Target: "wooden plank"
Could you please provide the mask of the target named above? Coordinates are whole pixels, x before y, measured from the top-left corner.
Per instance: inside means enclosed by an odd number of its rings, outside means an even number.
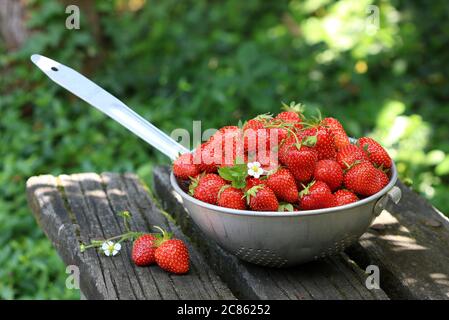
[[[449,227],[448,220],[425,200],[405,186],[401,182],[397,183],[402,192],[402,198],[398,205],[391,205],[375,220],[372,228],[363,235],[358,245],[352,247],[346,252],[363,267],[372,264],[380,266],[381,285],[391,298],[400,299],[449,299]]]
[[[30,178],[27,183],[28,200],[36,218],[66,264],[79,266],[81,274],[80,285],[84,296],[88,299],[236,299],[228,288],[218,277],[175,225],[167,221],[163,214],[155,207],[147,193],[134,175],[101,174],[87,173],[86,174],[64,175],[57,178],[50,176],[42,176]],[[88,250],[82,254],[79,250],[80,241],[87,242],[94,239],[102,239],[122,233],[125,229],[122,221],[115,214],[122,210],[129,210],[132,215],[132,228],[137,231],[148,231],[153,223],[161,226],[187,242],[191,255],[192,268],[189,274],[180,276],[168,274],[156,266],[142,268],[134,265],[130,259],[131,245],[126,243],[117,257],[107,257],[94,250]]]
[[[48,175],[32,177],[27,181],[27,192],[28,202],[35,216],[38,223],[52,243],[63,260],[68,265],[74,265],[80,267],[80,272],[83,276],[80,277],[80,286],[82,291],[93,292],[98,299],[107,298],[109,292],[112,288],[108,287],[104,278],[98,269],[99,262],[94,251],[92,251],[81,254],[79,250],[79,239],[76,234],[79,233],[78,226],[72,222],[72,218],[57,187],[57,182],[55,177]],[[72,248],[68,251],[66,248]]]
[[[172,189],[169,180],[169,167],[156,167],[153,173],[154,179],[154,189],[160,199],[162,205],[176,220],[182,229],[209,259],[209,261],[214,269],[226,282],[237,297],[244,299],[389,299],[381,289],[368,290],[365,285],[365,274],[344,254],[323,260],[302,265],[294,268],[280,269],[263,268],[240,260],[222,249],[200,231],[191,220],[176,196],[172,193]]]

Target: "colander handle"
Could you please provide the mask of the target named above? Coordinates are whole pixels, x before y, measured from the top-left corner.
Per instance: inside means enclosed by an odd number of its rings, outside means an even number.
[[[190,151],[139,115],[114,96],[93,82],[76,71],[58,62],[46,57],[35,54],[31,58],[32,62],[52,80],[59,85],[85,101],[117,122],[173,160],[180,154]]]
[[[374,214],[376,217],[380,215],[381,212],[385,209],[388,204],[389,200],[396,204],[398,204],[402,196],[402,192],[400,188],[396,186],[393,186],[388,192],[377,201],[374,207]]]

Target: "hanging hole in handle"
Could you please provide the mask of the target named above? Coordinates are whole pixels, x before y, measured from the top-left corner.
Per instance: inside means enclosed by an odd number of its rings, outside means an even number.
[[[55,71],[55,72],[60,70],[56,67],[51,67],[51,70]]]

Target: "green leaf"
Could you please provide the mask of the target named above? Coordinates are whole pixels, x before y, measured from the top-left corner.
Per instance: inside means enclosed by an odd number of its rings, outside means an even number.
[[[220,167],[218,170],[219,175],[224,179],[231,182],[231,185],[236,188],[241,189],[245,187],[246,185],[246,179],[248,175],[247,170],[247,165],[245,164],[236,164],[232,166]]]

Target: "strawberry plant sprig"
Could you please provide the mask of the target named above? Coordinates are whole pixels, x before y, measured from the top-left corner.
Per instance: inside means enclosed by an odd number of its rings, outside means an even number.
[[[243,189],[246,185],[246,179],[248,175],[248,171],[247,164],[243,163],[241,163],[236,160],[234,165],[232,166],[220,167],[218,170],[219,175],[224,179],[231,182],[232,187],[239,189]]]
[[[92,240],[89,244],[81,243],[80,246],[80,251],[83,252],[88,249],[93,248],[100,248],[107,256],[112,255],[116,255],[120,251],[121,247],[121,242],[129,240],[133,241],[145,233],[141,232],[136,232],[131,230],[129,225],[129,221],[131,217],[131,213],[128,211],[123,211],[118,213],[118,216],[123,218],[125,228],[126,232],[120,235],[114,236],[104,240]]]

